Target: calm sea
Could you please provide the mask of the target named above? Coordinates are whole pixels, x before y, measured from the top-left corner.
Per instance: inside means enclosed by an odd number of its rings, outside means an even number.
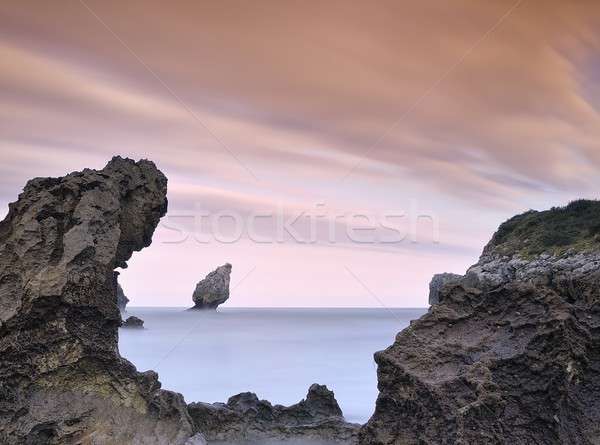
[[[364,424],[372,414],[377,394],[376,368],[372,354],[392,344],[397,333],[425,313],[427,309],[263,309],[220,308],[217,312],[193,312],[178,308],[153,308],[131,307],[126,315],[135,315],[145,320],[145,329],[140,331],[120,329],[120,353],[132,362],[142,371],[150,369],[157,371],[164,388],[182,393],[187,401],[224,402],[232,395],[249,390],[276,404],[292,405],[305,397],[308,387],[313,383],[325,384],[333,390],[347,420]]]

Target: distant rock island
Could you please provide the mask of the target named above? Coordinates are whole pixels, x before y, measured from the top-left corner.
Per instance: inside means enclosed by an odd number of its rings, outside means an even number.
[[[502,224],[484,249],[478,263],[469,268],[465,276],[441,275],[433,285],[430,299],[433,304],[428,313],[400,333],[391,347],[374,355],[378,366],[379,394],[374,415],[360,432],[360,445],[401,444],[534,444],[598,444],[600,430],[600,201],[578,200],[566,206],[541,212],[531,211],[515,217]]]
[[[122,327],[124,328],[133,329],[143,329],[144,325],[144,321],[141,319],[135,316],[130,316],[122,323]]]
[[[192,297],[194,304],[193,310],[215,310],[221,304],[228,300],[229,296],[230,275],[232,268],[232,264],[226,263],[210,273],[202,280],[197,284]]]

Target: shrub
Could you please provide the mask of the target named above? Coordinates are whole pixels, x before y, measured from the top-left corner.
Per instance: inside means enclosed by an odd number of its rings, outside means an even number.
[[[600,233],[600,201],[584,200],[571,201],[566,207],[554,207],[549,210],[540,212],[534,211],[529,211],[510,219],[501,225],[486,249],[492,249],[502,254],[510,254],[519,253],[526,256],[539,254],[544,252],[555,253],[560,253],[568,249],[585,250],[599,247]]]

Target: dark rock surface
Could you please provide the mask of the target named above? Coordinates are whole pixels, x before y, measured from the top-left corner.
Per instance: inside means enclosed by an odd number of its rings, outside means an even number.
[[[155,372],[138,373],[131,363],[119,356],[117,341],[121,318],[117,304],[115,268],[125,266],[132,253],[150,245],[153,232],[161,216],[165,215],[167,179],[149,160],[136,162],[116,157],[102,170],[86,170],[58,178],[37,178],[28,182],[17,202],[10,204],[8,216],[0,224],[0,443],[8,445],[19,444],[150,444],[173,445],[186,443],[194,431],[182,395],[162,390]]]
[[[143,329],[144,324],[143,320],[135,316],[130,316],[122,323],[122,327],[124,328],[135,329]]]
[[[287,407],[279,405],[273,406],[269,401],[261,400],[253,393],[244,393],[231,397],[226,404],[193,403],[189,405],[189,411],[197,430],[202,432],[208,442],[247,443],[279,443],[290,442],[351,444],[356,442],[359,425],[345,422],[333,393],[324,386],[315,384],[310,387],[306,398],[297,404]]]
[[[450,273],[442,273],[434,275],[429,285],[429,304],[438,304],[440,301],[440,292],[443,286],[460,281],[462,279],[461,275]]]
[[[117,305],[119,309],[122,313],[126,311],[126,307],[130,300],[128,298],[125,294],[121,285],[120,285],[117,280]]]
[[[195,305],[192,309],[215,309],[229,298],[229,294],[230,276],[232,268],[231,264],[228,263],[211,272],[202,280],[197,284],[192,298]]]
[[[528,212],[504,223],[484,250],[479,262],[470,268],[464,277],[441,287],[439,303],[432,306],[428,313],[398,335],[393,346],[374,355],[378,366],[379,394],[375,413],[360,433],[360,444],[600,444],[600,253],[596,231],[600,230],[600,203],[593,201],[578,201],[569,206],[544,212]]]

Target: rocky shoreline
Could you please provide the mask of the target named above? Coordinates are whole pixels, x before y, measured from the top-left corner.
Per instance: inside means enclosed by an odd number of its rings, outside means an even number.
[[[102,171],[88,169],[59,178],[37,178],[28,182],[16,203],[10,204],[8,217],[0,223],[0,443],[8,445],[34,444],[47,445],[79,444],[102,445],[199,445],[207,443],[199,428],[211,415],[199,416],[200,404],[187,405],[180,394],[163,390],[155,371],[140,372],[118,353],[118,332],[124,300],[118,287],[116,267],[126,267],[132,253],[150,245],[154,230],[167,209],[167,178],[149,161],[133,161],[115,156]],[[271,407],[272,421],[256,415],[253,437],[257,439],[292,439],[297,436],[334,439],[337,444],[355,442],[357,425],[345,424],[332,393],[318,386],[311,389],[306,401],[289,408]],[[209,286],[200,292],[203,306],[214,308],[228,295],[230,265],[225,265],[217,280],[207,277]],[[238,413],[238,421],[249,426],[248,418]],[[321,413],[320,407],[332,408],[335,404],[337,410]],[[139,327],[141,322],[130,317],[129,324]],[[211,299],[216,285],[218,291],[217,300]],[[269,402],[259,401],[256,406],[270,406]],[[218,428],[206,431],[218,437]],[[294,421],[294,425],[286,425],[288,417]],[[230,423],[222,434],[235,426]],[[296,423],[302,415],[304,424]]]
[[[10,204],[8,216],[0,224],[0,444],[199,445],[208,442],[249,443],[278,443],[287,442],[376,445],[409,444],[598,444],[600,433],[600,202],[580,201],[544,212],[527,212],[502,224],[477,262],[463,275],[445,274],[434,277],[430,287],[431,309],[399,334],[393,346],[375,354],[380,392],[372,418],[363,426],[346,423],[332,392],[320,385],[312,385],[305,400],[288,407],[274,405],[246,392],[219,404],[195,403],[187,405],[180,394],[163,390],[155,371],[139,372],[117,352],[122,305],[115,268],[126,267],[132,253],[150,245],[153,232],[167,209],[167,179],[152,162],[113,158],[103,170],[84,170],[59,178],[36,178],[27,183],[17,202]],[[193,298],[197,307],[214,309],[228,298],[231,265],[224,265],[198,284]]]
[[[543,212],[528,212],[504,223],[485,248],[479,262],[468,269],[464,276],[446,275],[435,277],[430,298],[434,304],[428,313],[398,335],[394,345],[376,354],[380,392],[375,413],[360,433],[360,444],[499,444],[503,443],[536,444],[595,444],[600,440],[600,414],[598,398],[600,393],[600,254],[598,234],[600,203],[595,201],[576,201],[568,206]],[[531,247],[536,237],[545,241]],[[541,229],[549,226],[553,228],[549,233]]]
[[[351,444],[356,443],[360,425],[345,422],[342,412],[332,392],[324,386],[315,384],[310,387],[306,398],[297,404],[287,407],[279,405],[273,406],[269,401],[261,400],[253,393],[244,393],[231,397],[227,403],[208,404],[204,403],[193,403],[189,405],[189,411],[196,429],[211,443],[279,443],[293,440],[308,443]]]
[[[118,328],[122,320],[118,306],[115,267],[125,267],[132,253],[150,245],[153,232],[167,208],[167,179],[151,162],[130,160],[114,157],[103,170],[86,170],[58,178],[37,178],[28,182],[16,203],[10,204],[8,216],[0,225],[0,443],[7,444],[154,444],[183,444],[195,433],[182,395],[162,390],[155,372],[140,373],[118,353]]]

